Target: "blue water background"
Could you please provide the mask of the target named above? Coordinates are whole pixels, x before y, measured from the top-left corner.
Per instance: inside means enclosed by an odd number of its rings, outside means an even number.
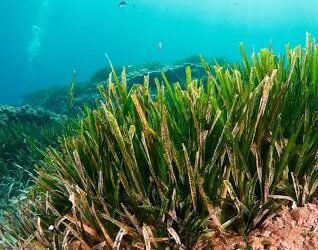
[[[98,69],[106,65],[105,52],[109,55],[115,65],[128,65],[155,61],[170,63],[194,54],[203,54],[206,58],[222,57],[232,60],[239,60],[239,42],[244,42],[249,52],[267,46],[271,42],[275,50],[283,53],[284,45],[289,41],[293,46],[305,42],[305,31],[311,32],[312,36],[318,36],[318,0],[312,0],[186,0],[128,0],[127,6],[119,7],[117,0],[2,0],[0,6],[0,103],[18,104],[21,96],[32,91],[46,87],[68,84],[75,68],[79,82],[88,79]],[[164,45],[159,52],[157,46],[160,41]]]

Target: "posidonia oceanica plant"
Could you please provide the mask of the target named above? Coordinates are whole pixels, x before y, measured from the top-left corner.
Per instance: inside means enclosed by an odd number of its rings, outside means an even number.
[[[309,201],[317,194],[318,181],[317,177],[318,137],[317,119],[318,95],[318,46],[307,34],[306,47],[286,48],[286,56],[276,56],[272,49],[262,49],[258,54],[253,53],[250,60],[241,44],[242,65],[224,67],[208,64],[202,60],[207,76],[203,79],[192,79],[190,66],[186,68],[186,82],[171,84],[163,73],[161,81],[156,79],[156,91],[150,90],[148,75],[144,79],[144,83],[127,89],[125,68],[119,77],[113,69],[106,85],[98,87],[102,100],[96,111],[85,107],[86,116],[80,121],[81,127],[78,135],[61,139],[60,149],[49,148],[44,153],[45,159],[37,164],[37,185],[29,195],[29,200],[6,226],[5,233],[11,237],[10,243],[25,247],[99,249],[202,249],[208,246],[213,235],[219,235],[221,231],[235,231],[244,235],[261,224],[265,217],[283,204],[300,206]]]

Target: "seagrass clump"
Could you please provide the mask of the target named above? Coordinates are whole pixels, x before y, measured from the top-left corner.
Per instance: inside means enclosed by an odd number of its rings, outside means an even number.
[[[309,202],[317,193],[318,126],[317,122],[318,94],[318,46],[308,35],[306,47],[286,48],[286,56],[276,56],[272,49],[264,49],[248,58],[242,45],[242,65],[232,66],[209,65],[202,60],[202,66],[207,71],[204,80],[192,79],[190,66],[186,68],[186,82],[171,84],[163,73],[162,82],[156,81],[156,95],[149,89],[149,78],[145,76],[144,83],[127,89],[125,68],[119,78],[113,69],[106,85],[98,87],[102,100],[97,110],[85,109],[87,115],[80,121],[81,127],[77,136],[62,138],[59,149],[48,148],[44,153],[45,159],[37,165],[38,172],[37,185],[29,196],[29,203],[23,206],[14,219],[14,227],[9,225],[6,232],[22,246],[41,246],[49,248],[114,249],[163,249],[167,247],[171,249],[198,249],[208,245],[212,236],[222,231],[234,231],[245,235],[263,222],[265,217],[282,204],[299,205]]]

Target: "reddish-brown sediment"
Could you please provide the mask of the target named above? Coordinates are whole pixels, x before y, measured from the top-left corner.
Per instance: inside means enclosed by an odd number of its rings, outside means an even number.
[[[297,207],[293,209],[285,207],[278,213],[272,215],[266,219],[260,228],[251,232],[247,239],[250,246],[255,250],[269,249],[274,250],[274,249],[291,250],[311,250],[318,249],[318,204],[316,201],[315,203],[307,204],[303,207]],[[211,239],[211,244],[213,249],[220,250],[246,249],[247,245],[243,238],[239,236],[224,235],[226,239],[226,243],[219,238],[217,239]]]
[[[198,244],[195,249],[233,250],[236,249],[246,249],[263,250],[267,249],[272,250],[318,250],[318,202],[314,202],[303,207],[297,207],[293,209],[288,207],[283,207],[281,211],[270,216],[264,221],[261,227],[251,232],[247,238],[247,242],[240,236],[228,233],[224,233],[218,234],[218,237],[211,238],[209,242],[209,246],[205,246]],[[75,241],[70,245],[69,249],[84,249],[81,245],[80,241]],[[24,249],[43,249],[34,244],[30,244],[28,248]]]

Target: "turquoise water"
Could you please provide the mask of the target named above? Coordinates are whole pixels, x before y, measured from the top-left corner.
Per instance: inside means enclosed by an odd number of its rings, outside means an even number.
[[[194,54],[203,54],[206,58],[221,57],[236,61],[239,57],[239,42],[244,42],[249,52],[267,46],[271,42],[276,51],[283,53],[284,45],[289,42],[293,45],[304,43],[306,30],[317,38],[318,31],[317,0],[218,0],[128,0],[128,4],[121,7],[118,0],[5,0],[0,3],[0,103],[17,104],[22,95],[43,87],[68,84],[75,68],[79,82],[86,80],[98,69],[106,65],[105,52],[109,55],[115,65],[128,65],[155,61],[170,63]]]

